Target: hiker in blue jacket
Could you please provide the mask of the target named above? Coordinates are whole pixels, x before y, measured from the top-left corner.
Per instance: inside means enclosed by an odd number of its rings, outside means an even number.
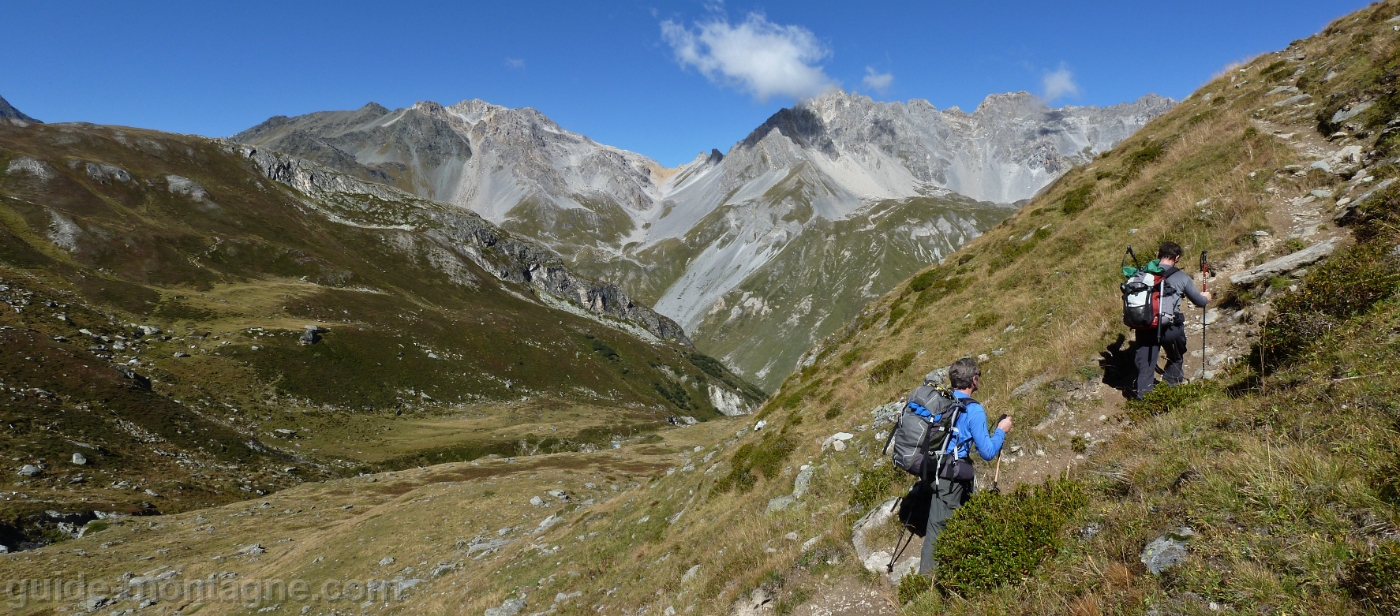
[[[970,397],[980,386],[980,373],[976,360],[968,357],[956,361],[949,367],[949,375],[955,398],[966,401],[966,412],[961,414],[954,425],[955,437],[951,446],[960,460],[970,457],[970,443],[975,443],[980,456],[988,462],[999,453],[1007,435],[1012,430],[1012,421],[1009,417],[1001,419],[993,433],[989,434],[987,414],[983,406]],[[974,480],[952,481],[934,478],[934,489],[920,562],[920,574],[928,574],[933,568],[933,552],[935,541],[955,511],[971,497]]]

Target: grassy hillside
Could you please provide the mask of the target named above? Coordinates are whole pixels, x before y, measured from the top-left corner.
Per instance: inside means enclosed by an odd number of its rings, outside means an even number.
[[[81,125],[6,123],[0,129],[0,339],[0,379],[7,394],[0,401],[0,454],[10,460],[0,478],[0,520],[23,526],[39,511],[181,511],[261,494],[310,479],[486,456],[603,448],[662,426],[668,416],[720,417],[716,406],[741,408],[761,400],[763,394],[680,340],[658,338],[678,329],[622,296],[527,253],[536,249],[451,208],[382,189],[370,195],[336,188],[353,185],[331,173],[295,175],[289,161],[277,162],[287,181],[311,178],[307,193],[267,178],[250,153],[218,141],[132,129]],[[308,325],[320,328],[313,344],[303,344]],[[25,464],[43,471],[33,477],[17,474]],[[84,454],[86,465],[70,463],[74,452]],[[527,266],[535,279],[518,278]]]

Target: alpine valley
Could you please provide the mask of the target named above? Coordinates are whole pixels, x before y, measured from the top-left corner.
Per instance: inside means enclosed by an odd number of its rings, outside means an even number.
[[[352,177],[393,186],[425,198],[466,208],[513,234],[539,240],[579,274],[613,282],[682,326],[697,347],[764,389],[772,391],[814,344],[854,318],[865,304],[982,233],[1066,171],[1108,149],[1172,107],[1172,100],[1154,95],[1110,107],[1051,107],[1025,92],[990,96],[971,114],[956,108],[938,110],[925,100],[885,103],[837,90],[778,112],[724,153],[714,149],[677,168],[666,168],[646,156],[603,145],[564,129],[532,108],[510,109],[475,100],[444,106],[429,101],[393,111],[372,103],[357,110],[272,118],[232,139],[314,161]]]

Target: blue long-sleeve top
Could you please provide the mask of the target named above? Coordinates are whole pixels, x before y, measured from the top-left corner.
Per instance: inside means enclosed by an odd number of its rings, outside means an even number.
[[[982,405],[974,401],[967,404],[966,411],[958,419],[955,425],[955,445],[958,459],[969,457],[969,442],[975,442],[980,456],[987,461],[994,459],[1004,444],[1006,433],[999,428],[989,435],[986,411]],[[968,394],[954,390],[954,396],[959,399],[970,399]]]

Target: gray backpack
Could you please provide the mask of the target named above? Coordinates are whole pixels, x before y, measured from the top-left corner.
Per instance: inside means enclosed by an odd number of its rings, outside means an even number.
[[[929,385],[925,385],[915,389],[910,395],[886,443],[884,452],[890,455],[893,463],[902,470],[921,479],[927,479],[933,476],[939,460],[929,460],[932,456],[940,459],[947,449],[957,417],[965,410],[965,403],[955,398],[950,390]],[[932,445],[937,445],[937,451],[930,455]]]

